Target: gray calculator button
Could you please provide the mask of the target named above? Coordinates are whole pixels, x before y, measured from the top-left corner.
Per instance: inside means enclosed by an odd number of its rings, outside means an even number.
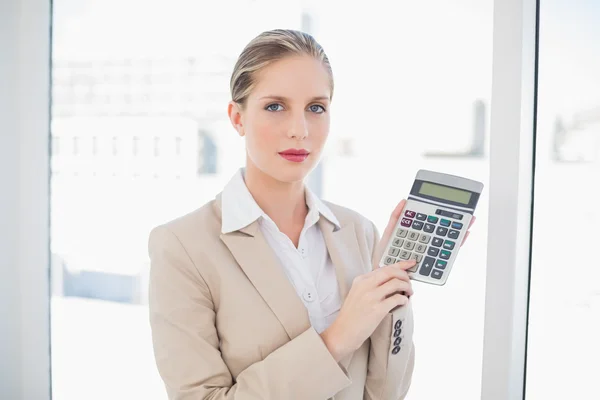
[[[390,265],[395,263],[396,261],[397,260],[393,257],[388,257],[390,256],[386,257],[385,261],[384,262],[386,265]]]
[[[440,236],[446,236],[447,232],[448,232],[448,228],[442,227],[438,227],[436,231],[436,234]]]
[[[411,231],[408,235],[408,239],[412,240],[413,241],[417,241],[419,237],[419,233],[414,231]]]
[[[390,256],[397,257],[400,251],[400,249],[399,248],[391,247],[388,253]]]
[[[426,223],[423,229],[424,232],[429,233],[433,233],[435,229],[435,225]]]
[[[430,257],[425,257],[424,261],[423,262],[419,271],[419,274],[426,276],[429,276],[434,265],[435,261],[435,259]]]
[[[450,230],[448,234],[448,237],[451,239],[458,239],[460,232],[456,230]]]
[[[421,230],[423,227],[424,223],[420,221],[414,221],[412,225],[412,228],[416,230]]]
[[[426,244],[428,244],[430,240],[431,237],[429,235],[421,234],[419,240],[419,242]]]
[[[413,250],[415,247],[415,242],[407,241],[406,240],[404,247],[404,249],[409,250]]]
[[[405,238],[407,235],[408,231],[406,229],[400,228],[397,231],[396,236],[400,237],[401,238]]]
[[[423,244],[420,244],[416,246],[416,252],[421,253],[425,253],[427,246]]]
[[[410,258],[411,254],[411,252],[410,251],[402,250],[400,253],[400,259],[407,260]]]
[[[441,247],[443,243],[443,240],[439,238],[434,238],[432,242],[432,245],[436,247]]]
[[[429,247],[428,251],[427,252],[428,255],[434,257],[438,256],[440,250],[437,248],[433,247]]]
[[[443,275],[443,271],[437,270],[434,269],[431,274],[431,277],[437,279],[441,279],[442,275]]]
[[[392,243],[393,246],[401,248],[404,242],[404,239],[396,238],[395,238]]]
[[[423,258],[423,256],[419,254],[415,253],[413,253],[410,258],[412,260],[414,260],[418,263],[416,264],[420,263]]]
[[[427,215],[421,213],[417,213],[416,215],[416,219],[422,221],[426,220],[427,216]]]

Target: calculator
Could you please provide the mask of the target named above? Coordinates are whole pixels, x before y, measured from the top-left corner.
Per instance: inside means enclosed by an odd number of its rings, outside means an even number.
[[[417,174],[403,211],[378,266],[388,265],[407,260],[416,260],[416,265],[407,271],[410,279],[427,283],[439,285],[445,284],[458,254],[460,247],[468,228],[483,188],[483,183],[462,177],[426,170],[419,170]]]

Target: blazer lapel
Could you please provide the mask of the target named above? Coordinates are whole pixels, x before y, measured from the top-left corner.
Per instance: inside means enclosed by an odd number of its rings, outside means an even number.
[[[241,230],[221,235],[221,239],[228,248],[253,285],[282,324],[290,339],[295,338],[311,326],[308,313],[303,303],[296,293],[295,289],[287,277],[283,269],[258,226],[258,220]]]
[[[333,230],[336,226],[321,215],[319,222],[319,226],[323,234],[330,257],[335,268],[341,298],[343,302],[347,296],[355,276],[365,273],[364,267],[362,264],[362,259],[353,224],[347,222],[337,230]],[[352,359],[354,353],[352,353],[339,362],[347,369]]]

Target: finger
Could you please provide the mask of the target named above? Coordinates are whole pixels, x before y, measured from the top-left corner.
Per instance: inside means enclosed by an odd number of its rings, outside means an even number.
[[[465,243],[470,234],[470,231],[467,231],[464,238],[463,239],[462,243],[461,244],[461,248]]]
[[[380,286],[393,278],[409,281],[408,273],[394,264],[392,265],[386,266],[372,272],[373,282],[374,282],[373,286]],[[411,260],[413,267],[415,262],[416,261]]]
[[[408,297],[413,294],[413,290],[410,283],[402,280],[396,279],[391,279],[384,284],[378,287],[375,291],[377,300],[383,300],[397,293],[401,294]]]
[[[395,268],[400,268],[400,269],[405,271],[415,266],[416,264],[416,260],[408,260],[404,261],[401,261],[397,263],[390,265]]]
[[[387,313],[388,312],[396,308],[407,304],[409,300],[406,296],[399,294],[393,294],[395,295],[389,297],[381,302],[381,306],[383,311]]]
[[[466,229],[470,229],[471,227],[474,223],[476,219],[476,216],[473,215],[470,222],[468,228]]]
[[[388,222],[388,224],[383,233],[383,238],[388,239],[393,233],[403,211],[406,203],[406,199],[402,199],[398,204],[393,211]]]

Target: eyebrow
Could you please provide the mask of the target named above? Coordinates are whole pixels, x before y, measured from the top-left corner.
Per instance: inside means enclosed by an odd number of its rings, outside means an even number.
[[[272,99],[282,101],[284,102],[288,100],[286,97],[273,95],[267,95],[269,96],[264,96],[259,99],[259,100],[266,99]],[[320,100],[330,100],[329,96],[316,96],[311,99],[311,101]]]

